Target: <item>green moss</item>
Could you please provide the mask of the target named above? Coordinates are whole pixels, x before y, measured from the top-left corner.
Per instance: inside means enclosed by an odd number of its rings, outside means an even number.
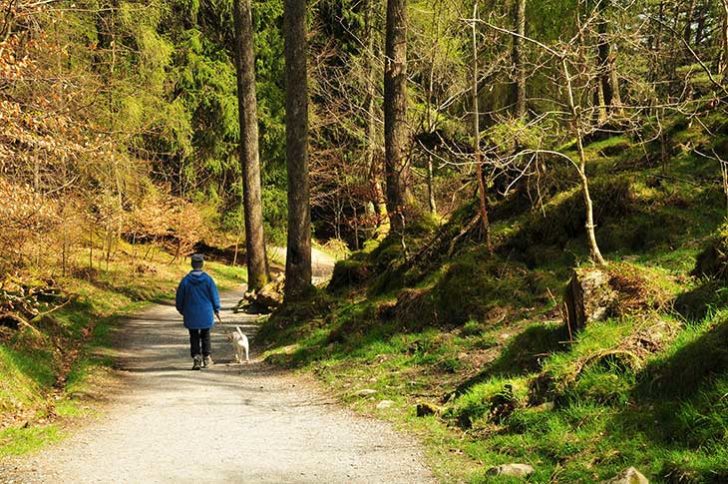
[[[530,272],[523,264],[508,262],[489,256],[484,248],[477,248],[462,255],[449,264],[441,278],[432,289],[432,299],[440,322],[447,325],[460,325],[471,319],[481,320],[487,317],[490,311],[496,308],[508,308],[516,313],[508,315],[510,319],[518,316],[519,308],[526,307],[535,302],[544,302],[548,299],[547,290],[552,281],[548,276],[540,278],[538,273]]]
[[[372,277],[373,273],[369,263],[365,260],[351,258],[337,262],[334,268],[333,274],[327,289],[334,291],[342,289],[354,287],[362,284]]]
[[[692,275],[709,277],[723,280],[724,281],[728,280],[728,225],[723,225],[711,239],[703,251],[698,255],[695,267]]]
[[[505,248],[520,254],[523,259],[532,264],[538,260],[531,248],[539,248],[550,245],[562,247],[571,239],[583,236],[586,217],[584,201],[580,188],[575,187],[553,197],[544,207],[544,211],[531,214],[519,223],[519,229],[504,241]],[[594,206],[594,216],[598,227],[611,220],[618,220],[628,215],[634,210],[635,200],[631,181],[626,177],[611,177],[592,181],[590,189]]]
[[[49,444],[60,440],[61,434],[56,426],[51,425],[45,426],[34,426],[26,428],[9,428],[0,431],[0,457],[23,455],[41,448]]]
[[[543,210],[532,208],[525,182],[503,199],[490,200],[496,255],[487,254],[477,229],[462,235],[462,229],[478,214],[475,199],[463,205],[447,223],[428,236],[406,238],[408,250],[421,258],[405,263],[399,239],[390,238],[364,258],[377,275],[356,288],[333,293],[332,305],[298,321],[295,341],[285,336],[280,340],[281,363],[313,371],[357,411],[376,412],[376,402],[352,397],[352,388],[376,388],[380,397],[397,401],[397,410],[379,414],[420,433],[445,481],[501,482],[484,474],[489,466],[512,462],[531,462],[537,469],[530,482],[600,482],[633,465],[655,482],[721,482],[725,479],[728,379],[727,338],[728,300],[723,278],[690,278],[697,254],[710,242],[721,237],[725,203],[717,163],[694,156],[686,144],[723,143],[720,135],[709,139],[684,117],[662,119],[668,158],[662,161],[659,140],[643,145],[624,137],[602,139],[587,146],[599,242],[608,258],[612,284],[619,293],[619,305],[609,320],[591,324],[571,340],[561,320],[558,295],[573,267],[587,262],[583,201],[571,167],[549,165],[540,182]],[[422,399],[443,406],[442,415],[420,419],[413,417],[414,404]],[[722,133],[728,123],[724,115],[704,120],[713,132]],[[509,384],[514,406],[506,413],[496,404]],[[643,139],[653,139],[655,134],[647,127]]]

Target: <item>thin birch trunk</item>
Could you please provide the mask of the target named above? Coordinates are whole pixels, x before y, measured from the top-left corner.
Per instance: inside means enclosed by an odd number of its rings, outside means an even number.
[[[566,58],[562,58],[562,68],[566,83],[568,103],[572,116],[572,128],[576,137],[579,157],[579,162],[577,169],[580,179],[582,187],[582,193],[585,204],[586,214],[586,231],[588,240],[591,260],[596,264],[602,266],[607,265],[601,253],[596,239],[593,204],[590,194],[589,187],[589,182],[586,172],[586,156],[583,144],[583,134],[581,128],[581,123],[580,112],[575,103],[574,91],[571,76]]]
[[[480,216],[484,237],[488,251],[492,254],[493,250],[490,235],[489,217],[488,215],[486,185],[483,172],[482,161],[482,154],[480,148],[479,104],[478,95],[478,78],[479,74],[478,63],[477,34],[478,1],[476,0],[473,6],[472,29],[472,94],[472,126],[473,146],[478,184],[479,204]]]

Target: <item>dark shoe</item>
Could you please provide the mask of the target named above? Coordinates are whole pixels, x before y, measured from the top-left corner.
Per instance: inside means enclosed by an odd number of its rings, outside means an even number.
[[[206,356],[205,356],[203,360],[202,367],[205,368],[212,367],[214,364],[213,360],[210,355]]]
[[[203,360],[202,362],[202,357],[198,355],[193,358],[193,365],[192,370],[200,370],[202,366]]]

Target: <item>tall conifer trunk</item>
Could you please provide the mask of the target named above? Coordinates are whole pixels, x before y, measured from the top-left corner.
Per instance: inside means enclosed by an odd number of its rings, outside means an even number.
[[[389,232],[389,218],[381,175],[382,171],[381,165],[377,163],[376,150],[377,152],[376,105],[376,65],[374,20],[376,10],[379,0],[366,0],[365,18],[367,37],[367,124],[366,128],[367,136],[367,145],[366,156],[371,195],[371,201],[377,216],[377,228],[375,232],[375,238],[382,238]]]
[[[306,0],[284,0],[284,25],[286,92],[286,152],[288,175],[288,226],[285,293],[286,300],[296,299],[302,296],[310,285],[312,276],[311,255],[311,240],[308,156],[308,89],[307,66],[306,15]]]
[[[408,169],[406,157],[407,133],[406,119],[407,113],[407,96],[406,92],[407,74],[407,11],[406,0],[388,0],[387,7],[385,54],[384,89],[385,168],[387,191],[387,202],[392,228],[401,231],[404,226],[405,207],[408,199]]]
[[[610,0],[597,0],[597,17],[598,53],[598,71],[599,85],[597,89],[601,111],[606,115],[614,113],[622,114],[621,98],[617,73],[616,68],[616,56],[612,48],[609,37],[609,23],[607,17],[607,13]]]
[[[234,0],[234,18],[236,38],[236,57],[240,134],[239,155],[243,177],[243,200],[245,220],[246,257],[248,274],[248,287],[252,290],[260,289],[267,283],[268,277],[263,224],[259,154],[254,46],[251,4],[251,0]]]

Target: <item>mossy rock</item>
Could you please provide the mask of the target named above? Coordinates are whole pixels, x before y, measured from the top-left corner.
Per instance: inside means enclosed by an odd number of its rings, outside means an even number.
[[[531,272],[521,263],[501,260],[495,256],[488,255],[484,248],[477,248],[455,260],[447,269],[442,277],[432,289],[432,300],[438,311],[437,318],[441,325],[448,326],[462,325],[470,320],[487,320],[493,308],[528,307],[546,291],[546,281],[532,276]]]
[[[572,331],[582,330],[587,324],[614,316],[620,317],[652,310],[658,311],[670,307],[674,297],[667,286],[669,282],[655,272],[626,263],[614,263],[605,268],[586,267],[575,269],[566,290],[564,300],[566,308],[567,324]]]
[[[696,261],[696,265],[691,274],[697,277],[707,277],[724,281],[728,281],[728,225],[723,225],[715,236],[711,238],[708,244],[698,256]]]
[[[338,261],[335,266],[331,280],[327,288],[331,291],[335,291],[341,289],[358,286],[370,279],[372,272],[371,266],[366,260],[349,259]]]
[[[617,300],[617,294],[609,284],[610,278],[608,272],[599,268],[585,267],[574,270],[566,289],[564,299],[566,310],[566,322],[571,332],[579,331],[585,328],[588,324],[605,319],[610,316]]]

